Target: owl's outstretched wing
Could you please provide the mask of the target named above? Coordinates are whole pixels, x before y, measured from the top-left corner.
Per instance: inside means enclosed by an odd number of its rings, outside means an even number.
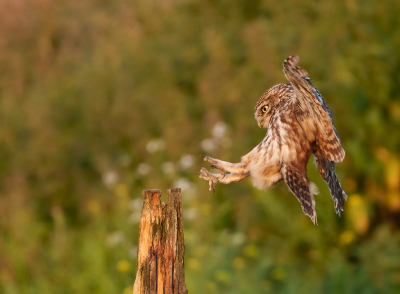
[[[323,97],[319,92],[312,84],[308,75],[307,71],[302,68],[296,66],[299,60],[299,56],[290,56],[284,61],[283,68],[286,77],[293,87],[295,91],[295,95],[293,103],[294,112],[299,122],[301,122],[306,119],[311,118],[318,130],[318,134],[317,143],[324,158],[330,161],[339,162],[343,161],[345,156],[345,152],[332,121],[332,114],[326,102]]]
[[[300,203],[302,208],[303,212],[310,217],[314,224],[318,223],[317,222],[317,217],[315,207],[315,201],[313,195],[318,193],[318,190],[314,184],[308,181],[306,171],[301,172],[299,169],[294,166],[288,165],[285,164],[282,169],[283,178],[287,185],[291,191],[296,197]]]

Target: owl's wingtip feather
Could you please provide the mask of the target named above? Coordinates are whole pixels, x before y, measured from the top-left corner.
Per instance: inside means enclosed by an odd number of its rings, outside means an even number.
[[[283,62],[284,67],[295,67],[299,61],[299,57],[296,55],[292,55],[290,56],[284,60],[284,64]]]

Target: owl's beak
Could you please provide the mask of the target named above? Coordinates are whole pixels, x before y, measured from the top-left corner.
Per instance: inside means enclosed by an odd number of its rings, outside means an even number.
[[[260,128],[262,128],[262,124],[261,121],[258,121],[257,123]]]

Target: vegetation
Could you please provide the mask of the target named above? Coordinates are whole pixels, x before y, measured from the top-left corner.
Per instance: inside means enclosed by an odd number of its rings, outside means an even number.
[[[296,1],[195,0],[155,1],[135,0],[51,1],[3,0],[0,6],[0,293],[131,293],[135,275],[138,224],[141,206],[141,189],[161,188],[179,187],[183,189],[186,249],[186,279],[189,293],[396,293],[400,290],[400,28],[400,2],[396,0]],[[248,179],[236,184],[218,186],[215,194],[208,192],[208,184],[196,176],[204,154],[236,162],[262,140],[266,130],[258,129],[253,117],[254,104],[265,90],[276,83],[286,82],[281,69],[282,60],[292,54],[299,54],[301,66],[305,68],[336,114],[335,123],[346,151],[345,161],[337,165],[337,174],[350,198],[341,217],[335,215],[329,191],[310,161],[309,175],[321,190],[316,198],[319,226],[314,226],[302,212],[299,203],[283,183],[269,191],[257,191]]]

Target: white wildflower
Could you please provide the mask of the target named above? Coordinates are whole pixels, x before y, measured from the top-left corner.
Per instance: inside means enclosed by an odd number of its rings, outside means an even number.
[[[150,141],[149,141],[146,147],[147,152],[152,153],[154,153],[161,150],[164,150],[166,146],[165,141],[162,139],[155,139]]]
[[[242,233],[238,232],[238,233],[233,234],[231,240],[231,244],[234,245],[241,245],[245,242],[246,238],[246,236]]]
[[[192,208],[184,210],[184,218],[189,220],[197,218],[198,214],[198,210],[195,208]]]
[[[226,134],[227,130],[227,124],[221,121],[219,122],[217,122],[213,128],[212,133],[215,138],[221,138]]]
[[[107,238],[106,242],[107,246],[112,247],[124,241],[124,236],[122,232],[121,231],[118,231],[111,233]]]
[[[130,206],[131,210],[136,211],[140,211],[142,208],[143,201],[142,198],[137,198],[130,201]]]
[[[166,162],[162,163],[161,167],[164,174],[173,174],[175,171],[175,164],[172,162]]]
[[[185,155],[183,156],[182,156],[180,160],[180,164],[183,169],[187,169],[194,165],[194,159],[192,155]]]
[[[129,220],[129,223],[134,224],[138,224],[140,222],[141,216],[141,211],[133,211],[135,212],[131,213],[128,220]]]
[[[140,163],[137,167],[137,173],[143,176],[147,175],[150,171],[151,169],[149,165],[145,163]]]
[[[102,180],[104,184],[108,187],[112,187],[117,183],[119,179],[119,175],[118,174],[116,171],[107,171],[109,172],[105,172],[102,176]]]
[[[179,188],[181,188],[182,192],[184,195],[183,197],[188,200],[190,200],[194,198],[196,196],[197,192],[197,188],[195,184],[184,178],[180,178],[174,183],[174,187]]]
[[[192,183],[186,179],[184,178],[180,178],[174,183],[174,187],[181,188],[182,192],[185,192],[191,189],[192,185]]]
[[[138,246],[136,246],[132,247],[129,251],[129,255],[131,259],[135,259],[137,258],[138,250]]]
[[[209,138],[206,139],[201,142],[201,148],[205,151],[210,152],[216,149],[216,145],[213,139]]]

